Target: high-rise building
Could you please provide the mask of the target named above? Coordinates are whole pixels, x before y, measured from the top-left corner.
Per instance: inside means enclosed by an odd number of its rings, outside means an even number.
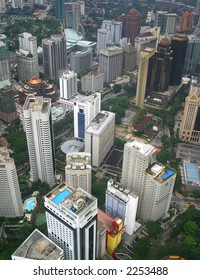
[[[199,36],[192,35],[188,35],[189,40],[188,43],[185,60],[183,72],[183,75],[188,76],[194,75],[196,71],[196,69],[200,59],[200,40]]]
[[[15,9],[19,8],[23,9],[23,0],[11,0],[11,6]]]
[[[123,53],[122,48],[120,48],[116,46],[112,46],[105,49],[101,49],[100,51],[100,55],[99,59],[100,69],[104,74],[104,81],[105,83],[109,83],[113,80],[122,75],[122,65]]]
[[[118,44],[120,39],[122,38],[122,22],[113,20],[104,20],[102,23],[102,29],[104,29],[108,30],[112,32],[112,42],[114,42],[114,44]]]
[[[85,152],[87,152],[91,154],[91,158],[92,166],[99,167],[110,150],[114,143],[115,118],[115,114],[111,112],[104,111],[100,111],[91,122],[90,125],[86,128],[85,135]]]
[[[163,34],[173,34],[175,32],[176,28],[177,14],[173,13],[172,14],[167,12],[168,11],[157,11],[155,17],[155,26],[157,26],[161,28],[160,32]]]
[[[153,48],[146,48],[144,51],[140,52],[140,59],[138,76],[137,81],[136,101],[136,106],[142,108],[144,107],[144,103],[146,92],[146,86],[148,78],[151,73],[153,62],[153,57],[155,53],[155,49]]]
[[[98,91],[102,89],[103,89],[104,85],[104,73],[100,72],[102,71],[96,70],[98,71],[92,71],[86,74],[81,76],[81,90],[84,92],[89,92],[87,93],[94,92]]]
[[[12,257],[11,255],[12,260],[62,260],[63,258],[63,250],[59,247],[47,237],[37,229],[35,229],[19,247],[13,252]]]
[[[125,22],[125,34],[124,34],[126,38],[130,39],[130,43],[132,43],[134,45],[135,38],[140,34],[140,29],[141,25],[140,20],[141,16],[139,12],[134,8],[130,9],[132,10],[129,10],[128,14],[126,14],[124,24]]]
[[[0,84],[0,119],[7,123],[8,124],[12,122],[14,120],[18,118],[15,101],[15,96],[13,87],[11,85],[3,86],[5,87],[1,88],[1,81]]]
[[[48,237],[60,247],[64,250],[64,259],[69,260],[95,260],[96,254],[96,244],[97,212],[98,212],[97,205],[97,199],[82,189],[81,188],[75,189],[64,182],[49,192],[44,198],[45,202],[44,203],[46,210],[46,214]]]
[[[155,162],[156,156],[156,150],[152,145],[148,144],[144,144],[143,142],[134,141],[132,142],[127,142],[124,146],[123,162],[121,183],[131,190],[138,196],[139,196],[140,192],[142,177],[143,178],[145,170],[154,162]]]
[[[143,221],[156,221],[165,216],[168,212],[171,200],[176,176],[176,172],[168,166],[163,165],[159,163],[154,162],[153,165],[149,166],[143,173],[139,191],[139,193],[137,188],[137,195],[139,196],[137,218]]]
[[[98,56],[100,54],[100,50],[103,49],[107,48],[108,46],[109,45],[113,43],[113,32],[109,30],[105,29],[98,29],[97,32],[97,52]]]
[[[0,147],[0,188],[1,192],[0,199],[0,217],[6,217],[10,218],[19,217],[23,216],[23,210],[20,190],[19,185],[16,168],[14,161],[14,159],[10,158],[9,152],[8,151],[6,147]]]
[[[9,61],[9,51],[7,46],[5,42],[1,41],[0,42],[0,81],[11,80],[10,64]]]
[[[173,57],[171,70],[170,81],[170,85],[172,86],[176,86],[180,84],[181,83],[184,66],[187,49],[188,43],[188,36],[184,34],[176,34],[171,38],[171,42],[172,56]]]
[[[73,52],[70,53],[70,68],[76,72],[77,73],[78,73],[86,68],[91,68],[92,66],[93,56],[93,52],[91,48],[87,48],[81,51],[77,51]]]
[[[135,230],[136,232],[136,217],[138,201],[138,196],[134,195],[134,193],[121,184],[117,182],[116,183],[113,179],[109,179],[107,183],[106,197],[105,202],[105,212],[109,215],[114,218],[118,217],[119,218],[124,222],[124,230],[128,235],[132,235]]]
[[[127,71],[131,71],[135,69],[136,65],[136,50],[131,43],[128,42],[123,45],[123,60],[122,67],[125,72]]]
[[[183,32],[188,32],[192,31],[194,22],[194,15],[191,13],[187,11],[186,11],[181,15],[180,20],[180,31]]]
[[[77,73],[76,73],[73,71],[66,69],[59,72],[59,76],[60,94],[60,98],[63,99],[68,99],[72,97],[74,95],[78,93],[77,90]]]
[[[27,98],[23,107],[23,119],[27,142],[29,155],[30,167],[30,178],[32,181],[36,181],[40,180],[47,183],[52,187],[55,181],[55,164],[54,155],[53,132],[51,114],[51,100],[48,98],[44,98],[40,96],[35,97],[27,97]]]
[[[200,95],[200,81],[199,77],[192,77],[190,89],[189,93],[185,100],[185,104],[181,125],[180,123],[179,137],[184,141],[195,144],[200,144],[200,103],[199,99]]]
[[[6,1],[5,0],[1,0],[0,3],[0,13],[5,13],[6,11]]]
[[[19,78],[19,80],[28,80],[35,77],[39,77],[39,65],[38,61],[37,44],[37,39],[36,37],[31,35],[30,33],[25,32],[21,34],[19,34],[19,50],[16,52],[17,56],[17,70]]]
[[[151,72],[148,78],[146,85],[146,95],[150,95],[151,93],[155,93],[164,92],[168,90],[170,75],[171,74],[172,56],[171,44],[169,38],[165,36],[161,40],[158,45],[157,49],[153,57],[153,64],[151,70]]]
[[[64,3],[66,3],[70,1],[68,0],[59,0],[55,1],[55,16],[60,19],[63,20],[64,18]]]
[[[73,153],[67,153],[66,157],[65,176],[65,180],[67,184],[75,188],[81,188],[88,192],[89,193],[91,193],[91,185],[92,175],[91,158],[91,154],[82,152],[77,152]]]
[[[67,61],[66,56],[66,41],[64,36],[59,34],[58,34],[51,35],[51,38],[46,38],[42,40],[43,54],[44,73],[47,78],[52,80],[58,78],[59,72],[59,70],[65,69]]]
[[[65,2],[64,5],[64,22],[65,28],[73,29],[78,32],[79,31],[80,19],[80,4],[75,2]]]

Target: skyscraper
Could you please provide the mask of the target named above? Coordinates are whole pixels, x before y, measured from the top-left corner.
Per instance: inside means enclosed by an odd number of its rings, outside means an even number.
[[[63,99],[67,99],[72,97],[73,95],[77,94],[77,73],[76,73],[73,71],[66,69],[59,72],[59,76],[60,94],[60,98]]]
[[[109,30],[105,29],[98,29],[97,32],[97,52],[98,56],[100,54],[100,50],[103,49],[104,49],[108,47],[108,45],[113,43],[113,32]]]
[[[97,216],[97,199],[82,189],[81,188],[75,189],[65,183],[63,183],[52,190],[44,197],[45,201],[46,215],[48,235],[50,239],[63,249],[64,253],[64,258],[68,260],[95,260],[96,254],[96,238]]]
[[[179,132],[179,137],[184,141],[195,144],[200,144],[200,103],[199,99],[200,95],[200,81],[199,77],[192,77],[190,89],[189,93],[185,100],[185,105]]]
[[[127,142],[124,146],[123,162],[121,183],[131,190],[137,195],[141,194],[140,193],[141,183],[145,171],[148,167],[150,165],[155,161],[156,157],[156,150],[152,145],[148,144],[144,144],[143,142],[134,141],[132,142]]]
[[[5,87],[1,88],[1,81],[0,84],[0,119],[7,123],[11,123],[14,120],[18,118],[18,116],[16,108],[14,91],[13,87],[11,85],[3,86]]]
[[[47,183],[52,187],[55,181],[55,167],[54,152],[53,135],[51,113],[51,100],[48,98],[44,98],[40,96],[35,97],[27,97],[25,103],[23,107],[23,119],[26,135],[29,155],[31,180],[36,181],[40,180]]]
[[[28,80],[34,77],[39,77],[39,66],[38,62],[37,43],[37,39],[36,37],[31,35],[30,33],[25,32],[21,34],[19,34],[19,50],[16,52],[17,56],[17,70],[19,78],[19,80]]]
[[[70,68],[73,70],[77,73],[78,73],[86,68],[90,68],[92,67],[93,57],[93,52],[91,48],[86,48],[81,51],[77,51],[73,52],[70,53]]]
[[[91,121],[90,125],[86,128],[85,137],[85,152],[87,152],[91,154],[91,158],[92,166],[99,167],[110,150],[114,143],[115,118],[115,114],[111,112],[104,111],[100,111]]]
[[[183,71],[185,60],[187,50],[188,42],[188,36],[187,36],[184,34],[176,34],[171,38],[171,42],[172,56],[173,57],[171,71],[170,79],[170,83],[168,83],[172,86],[176,86],[180,84],[181,83]]]
[[[119,218],[124,222],[124,230],[127,234],[132,235],[135,230],[136,232],[136,217],[138,201],[138,198],[134,193],[118,182],[117,182],[112,179],[110,179],[107,183],[106,197],[105,202],[105,212],[109,215],[114,218],[118,217]]]
[[[174,33],[176,28],[177,14],[173,13],[169,13],[166,11],[157,11],[155,17],[155,26],[156,26],[160,27],[160,32],[163,34],[172,34]]]
[[[140,26],[141,28],[140,20],[141,16],[139,12],[134,8],[132,8],[128,13],[126,16],[125,25],[125,37],[127,37],[134,46],[134,41],[136,37],[140,34]]]
[[[55,2],[55,16],[60,19],[63,20],[64,18],[64,3],[66,3],[70,0],[58,0],[56,1]]]
[[[113,80],[122,75],[122,65],[123,53],[122,48],[116,47],[118,46],[112,46],[114,47],[109,47],[105,49],[101,49],[100,52],[99,62],[100,64],[100,69],[104,74],[104,81],[105,83],[109,83]]]
[[[78,32],[79,31],[80,19],[80,4],[75,2],[66,2],[68,3],[64,3],[64,22],[65,28],[73,29]]]
[[[7,46],[4,41],[0,41],[0,81],[3,81],[7,80],[11,81],[10,65],[9,60],[9,51]]]
[[[136,106],[142,108],[144,107],[144,103],[146,92],[146,86],[149,75],[150,76],[152,69],[153,61],[153,57],[155,53],[155,49],[153,48],[146,48],[144,51],[140,52],[140,59],[138,76],[137,81],[136,101]]]
[[[188,32],[192,31],[194,22],[194,15],[191,13],[187,11],[186,11],[181,15],[180,20],[180,31],[184,32]]]
[[[112,41],[115,43],[113,44],[118,44],[120,39],[122,38],[122,22],[118,21],[110,20],[104,20],[102,23],[102,29],[104,29],[108,30],[112,32]]]
[[[59,70],[65,69],[67,61],[66,60],[67,55],[66,52],[66,41],[64,36],[59,34],[58,34],[51,35],[51,38],[46,38],[42,40],[43,54],[44,73],[46,77],[50,79],[54,79],[58,78]]]
[[[190,76],[195,74],[197,66],[199,61],[200,49],[200,40],[199,36],[192,35],[188,35],[189,40],[188,43],[185,60],[183,72],[183,75]]]
[[[65,180],[67,184],[75,188],[81,188],[91,194],[92,169],[91,164],[91,154],[82,152],[76,152],[74,153],[67,153],[66,157],[65,176]]]
[[[14,159],[10,158],[9,152],[8,151],[6,147],[0,147],[0,189],[1,193],[0,198],[0,217],[6,217],[10,218],[19,217],[23,216],[23,212],[21,196],[18,180],[16,168],[14,161]]]

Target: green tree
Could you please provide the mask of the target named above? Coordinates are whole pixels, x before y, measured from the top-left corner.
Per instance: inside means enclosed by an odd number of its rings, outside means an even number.
[[[135,259],[139,259],[144,260],[148,255],[150,251],[151,246],[151,242],[149,238],[147,237],[139,239],[138,243],[136,245],[134,242],[133,247],[133,251],[134,257]]]
[[[155,238],[159,237],[158,236],[162,231],[162,229],[158,223],[152,221],[148,221],[146,224],[147,233],[148,233],[150,237]]]
[[[184,225],[184,231],[186,235],[195,236],[196,233],[198,229],[198,224],[194,221],[187,221]]]
[[[121,84],[116,84],[113,86],[113,90],[115,93],[119,93],[122,89],[122,88]]]
[[[196,242],[193,236],[189,235],[186,235],[185,239],[184,237],[184,242],[187,246],[192,247],[196,245]]]

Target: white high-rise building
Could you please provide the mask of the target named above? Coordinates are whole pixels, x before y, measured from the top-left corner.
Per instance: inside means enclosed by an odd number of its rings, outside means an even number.
[[[135,39],[136,58],[136,66],[139,67],[140,61],[141,52],[142,52],[147,48],[152,48],[156,49],[157,41],[157,37],[152,34],[151,36],[137,37]]]
[[[111,82],[118,77],[120,77],[122,74],[122,66],[123,52],[122,48],[120,48],[116,46],[112,46],[105,49],[100,49],[100,54],[99,58],[100,70],[101,71],[104,73],[104,81],[105,83],[109,83]]]
[[[137,228],[136,217],[138,201],[138,196],[134,195],[134,193],[121,184],[117,182],[116,183],[113,179],[109,179],[107,183],[106,197],[105,202],[105,212],[109,215],[114,218],[118,217],[119,218],[124,221],[124,228],[125,232],[129,235],[132,235],[134,231],[136,231]]]
[[[143,180],[142,178],[141,185],[139,194],[139,200],[137,216],[140,220],[145,221],[156,221],[165,216],[169,209],[171,199],[175,181],[176,176],[176,172],[168,166],[165,166],[159,163],[155,163],[147,169],[144,173]]]
[[[92,170],[91,163],[91,154],[82,152],[75,152],[73,153],[67,153],[66,158],[65,176],[65,180],[67,184],[75,188],[81,188],[88,192],[89,193],[91,193]]]
[[[74,95],[78,93],[77,90],[77,73],[73,72],[75,71],[67,70],[68,69],[61,71],[60,72],[59,78],[60,92],[60,98],[63,99],[68,99],[72,97]]]
[[[90,153],[92,158],[91,163],[92,161],[92,166],[99,167],[102,163],[104,159],[113,145],[114,143],[115,118],[115,114],[111,112],[104,111],[100,111],[91,122],[91,124],[86,128],[85,137],[85,152]]]
[[[44,203],[46,210],[46,214],[48,237],[60,247],[64,250],[64,258],[68,260],[95,260],[96,254],[96,244],[97,212],[98,212],[97,205],[97,199],[82,189],[81,188],[75,189],[65,183],[62,183],[51,191],[44,197],[45,201]]]
[[[16,52],[17,56],[17,68],[19,79],[20,80],[28,80],[35,77],[39,77],[39,65],[38,61],[37,44],[37,38],[29,33],[27,32],[23,32],[25,33],[19,34],[19,50]]]
[[[108,30],[112,32],[112,40],[115,44],[119,44],[119,42],[122,37],[122,22],[117,21],[113,20],[104,20],[102,23],[102,29],[104,29]]]
[[[101,48],[102,49],[105,49],[107,46],[108,45],[113,43],[113,32],[110,31],[106,29],[98,29],[97,32],[97,53],[99,56]]]
[[[103,79],[104,81],[104,73],[101,72],[97,70],[98,71],[92,71],[86,74],[81,76],[81,90],[84,92],[95,92],[100,90],[103,89],[104,84]]]
[[[157,26],[161,28],[160,32],[163,34],[171,34],[175,33],[176,28],[177,14],[173,13],[169,13],[166,11],[157,11],[155,17],[155,26]]]
[[[156,156],[156,148],[149,144],[145,144],[142,142],[134,141],[132,142],[127,142],[124,146],[123,162],[121,183],[131,190],[138,196],[140,195],[141,185],[141,181],[145,171],[149,166],[151,163],[155,162]]]
[[[6,147],[0,147],[0,194],[1,192],[0,199],[0,217],[6,217],[10,218],[19,217],[23,216],[23,210],[20,190],[18,180],[16,168],[14,161],[14,159],[10,158],[8,150]]]
[[[55,169],[54,154],[53,135],[51,113],[51,100],[48,98],[44,98],[40,96],[35,97],[27,97],[23,109],[23,118],[27,141],[28,147],[30,166],[31,181],[36,181],[39,179],[43,182],[47,183],[52,187],[55,181]]]

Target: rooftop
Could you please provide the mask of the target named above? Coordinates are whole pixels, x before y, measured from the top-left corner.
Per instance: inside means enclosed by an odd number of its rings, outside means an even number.
[[[116,190],[118,192],[119,192],[124,195],[124,197],[129,195],[135,198],[137,198],[136,194],[135,196],[134,194],[131,190],[126,188],[126,186],[125,186],[120,183],[115,181],[116,180],[110,179],[108,180],[107,189],[110,186]],[[121,199],[121,194],[120,197]],[[115,194],[117,194],[116,192]]]
[[[165,180],[169,178],[176,173],[175,172],[172,168],[171,170],[168,166],[165,166],[159,163],[154,163],[152,166],[147,169],[146,168],[146,172],[152,176],[153,176],[154,179],[160,183],[164,182]]]
[[[0,147],[0,163],[6,163],[13,162],[13,159],[11,158],[10,157],[8,150],[6,147]]]
[[[66,169],[91,169],[91,155],[90,153],[80,152],[77,152],[73,153],[67,153],[66,161],[67,165],[66,164]]]
[[[24,104],[24,110],[32,109],[34,111],[39,111],[43,112],[43,113],[47,111],[47,108],[51,108],[50,107],[51,100],[48,98],[44,98],[41,96],[30,96],[29,98],[29,95],[26,99],[25,103]]]
[[[86,128],[87,132],[93,133],[100,134],[102,131],[110,121],[114,118],[115,118],[115,113],[110,112],[106,111],[100,111],[91,122],[89,126]]]
[[[70,140],[65,142],[64,142],[61,147],[62,152],[67,153],[65,154],[69,153],[82,152],[84,149],[84,143],[76,140]]]
[[[71,97],[68,101],[72,103],[84,103],[93,102],[94,99],[101,96],[101,94],[97,92],[95,93],[94,93],[90,95],[86,96],[86,95],[77,94]]]
[[[187,183],[199,183],[200,185],[200,170],[199,166],[194,163],[192,163],[184,161],[183,164],[183,169],[186,182]]]
[[[86,208],[93,202],[97,199],[91,195],[80,188],[76,189],[70,186],[68,186],[64,181],[63,183],[56,187],[52,190],[46,195],[46,198],[54,203],[54,206],[57,206],[65,212],[66,211],[71,213],[77,215]]]
[[[40,260],[57,260],[61,258],[63,254],[63,250],[60,248],[48,238],[39,231],[39,230],[35,229],[31,234],[16,250],[12,255],[16,257],[31,259]]]
[[[128,145],[126,146],[134,148],[138,150],[139,150],[140,153],[146,156],[147,156],[151,154],[156,151],[155,147],[151,146],[153,145],[142,143],[144,142],[139,142],[135,140],[136,141],[131,142],[128,142],[124,145]]]

